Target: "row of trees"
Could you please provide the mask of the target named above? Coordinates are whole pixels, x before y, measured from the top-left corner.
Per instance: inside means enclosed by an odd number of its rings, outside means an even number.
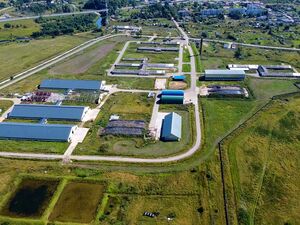
[[[122,8],[120,7],[133,6],[133,8],[136,4],[136,1],[134,0],[110,0],[107,4],[107,0],[88,0],[85,4],[83,8],[86,9],[94,9],[99,10],[106,9],[106,5],[110,14],[115,14],[117,9]]]
[[[140,19],[159,18],[167,18],[169,19],[173,17],[174,19],[178,18],[178,10],[177,6],[170,5],[167,3],[163,4],[159,3],[155,3],[157,4],[150,5],[141,9],[140,12],[138,12],[131,15],[132,19],[137,19],[142,18]]]
[[[76,15],[64,17],[46,18],[41,17],[37,19],[36,20],[37,23],[41,24],[41,31],[37,32],[34,32],[32,35],[34,38],[42,36],[55,36],[67,34],[72,34],[75,32],[82,32],[90,30],[95,29],[95,23],[96,15],[92,14],[87,14],[89,15]]]

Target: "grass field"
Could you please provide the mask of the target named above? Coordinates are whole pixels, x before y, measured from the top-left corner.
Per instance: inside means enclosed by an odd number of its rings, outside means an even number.
[[[191,65],[189,64],[183,64],[183,66],[182,71],[185,72],[191,72]]]
[[[203,45],[203,53],[201,57],[202,62],[205,69],[209,69],[224,68],[229,64],[248,64],[271,65],[281,65],[282,63],[291,65],[299,69],[300,62],[299,57],[299,52],[292,52],[273,50],[268,50],[252,48],[242,48],[242,58],[238,59],[234,57],[234,50],[230,50],[224,49],[222,45],[218,44],[209,44],[207,45]]]
[[[191,44],[193,51],[193,53],[195,57],[196,69],[197,73],[198,71],[199,73],[204,71],[204,69],[202,63],[200,59],[200,54],[195,44],[193,43]]]
[[[37,32],[40,31],[40,27],[39,24],[35,23],[35,21],[31,19],[27,20],[24,20],[8,22],[1,22],[0,25],[0,40],[8,40],[19,37],[30,37],[33,32]],[[4,28],[4,24],[8,24],[7,23],[11,25],[13,27],[9,28]]]
[[[103,195],[104,186],[100,184],[86,183],[72,182],[67,184],[60,196],[49,218],[50,221],[72,222],[79,223],[90,223],[95,218],[97,209]]]
[[[52,142],[32,141],[25,141],[5,140],[0,140],[0,151],[6,152],[19,152],[46,153],[58,153],[63,154],[64,152],[67,148],[69,144],[70,143],[60,142]]]
[[[185,62],[189,63],[190,61],[190,56],[189,52],[187,48],[184,48],[183,55],[183,62]]]
[[[200,214],[197,210],[199,207],[199,197],[197,196],[179,197],[181,196],[159,197],[147,197],[142,196],[134,198],[128,207],[128,214],[126,220],[129,224],[133,225],[140,224],[150,225],[159,224],[165,225],[170,224],[182,225],[201,224]],[[144,211],[153,212],[159,212],[160,214],[155,218],[151,218],[143,216]],[[168,221],[167,217],[174,217],[173,221]]]
[[[8,100],[0,100],[0,115],[1,115],[13,105],[13,102]]]
[[[1,46],[0,53],[0,60],[2,65],[6,65],[0,68],[0,81],[9,78],[9,77],[32,67],[36,65],[40,62],[56,55],[84,42],[88,40],[85,36],[79,36],[73,35],[75,36],[64,36],[51,39],[34,40],[27,43],[13,43]]]
[[[297,174],[299,170],[299,152],[298,150],[300,146],[298,130],[300,126],[300,111],[299,106],[300,100],[299,95],[296,97],[274,101],[262,112],[256,117],[249,121],[244,128],[240,129],[229,139],[225,143],[224,147],[228,152],[230,163],[231,172],[236,198],[237,209],[239,222],[245,224],[298,224],[300,221],[299,212],[299,197],[298,193],[300,180]]]

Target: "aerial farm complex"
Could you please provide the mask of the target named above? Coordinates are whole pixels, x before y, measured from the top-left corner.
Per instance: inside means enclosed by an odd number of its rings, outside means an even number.
[[[280,3],[273,1],[173,1],[162,3],[150,1],[117,1],[87,0],[80,2],[9,2],[0,0],[0,148],[0,225],[156,225],[197,225],[204,224],[245,225],[295,225],[300,223],[299,210],[300,89],[299,6],[295,3]]]

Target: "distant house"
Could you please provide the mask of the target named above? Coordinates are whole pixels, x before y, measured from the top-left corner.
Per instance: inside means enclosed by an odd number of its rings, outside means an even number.
[[[221,15],[225,14],[223,13],[225,12],[221,9],[204,9],[206,10],[201,10],[201,12],[200,12],[202,16],[207,17],[215,17]]]
[[[182,117],[176,113],[174,112],[173,112],[169,114],[164,117],[162,126],[161,135],[161,140],[166,141],[179,141],[181,138],[182,121]]]
[[[178,13],[179,16],[182,17],[186,17],[190,16],[190,12],[186,9],[182,9],[184,10],[179,10]]]

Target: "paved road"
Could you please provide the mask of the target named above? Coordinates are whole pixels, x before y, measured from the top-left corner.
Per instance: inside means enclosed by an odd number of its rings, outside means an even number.
[[[13,76],[15,78],[12,80],[8,79],[1,82],[0,83],[0,90],[12,84],[17,82],[34,74],[57,63],[68,58],[73,55],[101,41],[118,36],[122,36],[125,34],[117,34],[113,35],[108,35],[93,39],[86,42],[82,44],[57,56],[38,65],[34,67],[23,72]]]
[[[107,11],[105,10],[89,10],[85,11],[75,12],[69,13],[65,13],[49,14],[34,16],[16,17],[7,18],[3,19],[0,19],[0,22],[8,22],[22,20],[32,19],[36,19],[40,17],[53,17],[64,16],[75,15],[86,14],[90,14],[94,13],[97,14],[102,11]]]

